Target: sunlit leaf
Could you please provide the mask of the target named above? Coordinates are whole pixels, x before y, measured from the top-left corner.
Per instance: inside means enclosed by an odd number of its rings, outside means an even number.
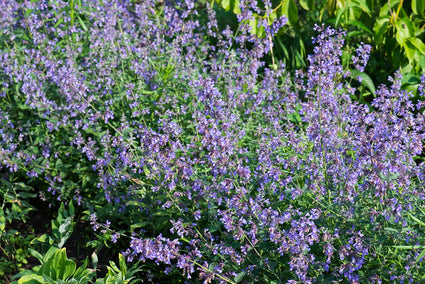
[[[412,12],[418,15],[423,15],[425,10],[425,1],[423,0],[412,0],[411,4]]]
[[[306,10],[313,10],[315,5],[315,0],[300,0],[299,2],[302,8]]]

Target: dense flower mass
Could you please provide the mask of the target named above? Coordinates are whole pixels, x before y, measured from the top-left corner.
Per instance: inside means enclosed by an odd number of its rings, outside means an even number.
[[[268,36],[258,38],[250,32],[252,13],[268,13],[271,6],[265,4],[265,12],[248,1],[241,1],[238,31],[219,25],[212,7],[193,1],[127,1],[123,0],[45,1],[3,1],[0,5],[0,79],[0,175],[3,180],[26,182],[43,199],[54,205],[57,201],[74,202],[91,212],[90,221],[95,231],[123,251],[128,261],[139,260],[152,263],[158,281],[170,281],[179,277],[205,283],[271,283],[351,282],[420,281],[425,274],[422,264],[424,236],[415,216],[423,216],[425,166],[421,161],[425,131],[424,102],[425,76],[419,88],[419,99],[401,88],[401,78],[399,72],[389,79],[388,86],[380,85],[370,106],[357,102],[355,85],[341,63],[345,33],[323,26],[316,26],[317,34],[307,70],[298,70],[294,79],[282,64],[269,66],[265,56],[274,48],[269,39],[288,21],[283,17],[272,24],[262,23]],[[363,73],[372,47],[362,44],[351,59],[355,67]]]

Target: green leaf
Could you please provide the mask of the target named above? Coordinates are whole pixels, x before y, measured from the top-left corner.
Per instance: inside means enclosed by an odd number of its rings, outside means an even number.
[[[29,248],[29,250],[30,254],[36,258],[37,258],[38,261],[42,264],[43,264],[43,256],[37,251],[33,249]]]
[[[221,5],[226,11],[230,10],[230,0],[221,0],[220,3],[221,1]]]
[[[72,217],[67,217],[64,222],[60,224],[59,228],[58,229],[60,241],[58,244],[59,249],[60,248],[64,245],[67,240],[71,235],[73,230],[72,229]]]
[[[335,22],[335,26],[337,26],[339,23],[342,16],[346,14],[346,12],[347,12],[355,8],[359,8],[358,7],[356,4],[350,3],[350,4],[345,6],[342,8],[338,9],[338,10]]]
[[[306,10],[313,10],[315,5],[315,0],[300,0],[299,2],[302,8]]]
[[[63,163],[61,159],[57,159],[56,163],[55,165],[56,169],[62,169],[63,167]],[[63,208],[61,204],[61,208],[63,211]]]
[[[336,7],[337,0],[328,0],[326,3],[326,4],[324,8],[327,7],[328,10],[330,15],[334,15],[334,14]]]
[[[425,10],[425,1],[423,0],[412,0],[411,5],[412,11],[417,15],[423,15]]]
[[[401,245],[399,246],[392,246],[393,248],[400,249],[410,249],[408,250],[415,249],[421,249],[425,248],[425,246],[423,245],[417,245],[405,246]]]
[[[142,221],[144,222],[139,222],[131,225],[130,228],[131,231],[135,231],[137,229],[145,227],[152,224],[152,222],[148,221]],[[139,204],[138,204],[139,206],[141,205]]]
[[[57,247],[53,246],[51,246],[47,252],[43,255],[43,262],[45,263],[51,259],[52,259],[55,254],[59,249]]]
[[[425,248],[418,257],[417,257],[415,262],[418,263],[420,260],[425,254]]]
[[[57,251],[55,255],[54,260],[52,263],[52,269],[56,270],[57,274],[57,279],[60,279],[65,280],[69,277],[73,275],[76,269],[76,263],[71,260],[68,259],[66,255],[66,250],[67,249],[63,248]]]
[[[88,32],[88,29],[84,22],[80,17],[81,16],[77,16],[77,18],[78,20],[85,32]]]
[[[77,269],[73,276],[73,278],[79,281],[79,283],[86,283],[90,281],[94,277],[96,270],[94,269],[86,269],[87,265],[87,260],[85,260],[81,266]]]
[[[37,284],[44,283],[43,278],[42,276],[34,274],[30,274],[32,275],[26,275],[22,277],[18,280],[18,284]]]
[[[113,261],[110,261],[109,264],[110,266],[113,270],[114,271],[117,273],[118,273],[122,272],[120,270]]]
[[[124,276],[127,272],[127,268],[125,258],[122,254],[119,254],[119,262],[120,270],[123,272]]]
[[[353,0],[353,3],[355,3],[355,5],[359,7],[362,11],[366,13],[370,16],[371,16],[371,11],[367,4],[367,2],[363,0]]]
[[[94,251],[91,256],[93,268],[96,269],[98,264],[98,258],[96,252]]]
[[[249,20],[249,24],[251,28],[251,34],[255,35],[260,38],[266,37],[265,36],[265,28],[262,26],[259,27],[258,25],[259,21],[259,16],[254,14],[254,18],[253,18]]]
[[[33,239],[30,243],[31,245],[36,244],[48,244],[49,246],[53,244],[54,240],[48,235],[46,234],[44,234],[38,237]]]
[[[243,271],[239,273],[238,274],[235,278],[234,281],[237,283],[241,282],[245,276],[247,274],[245,273],[247,272]]]
[[[284,3],[281,8],[281,13],[286,16],[287,16],[288,19],[290,24],[294,26],[297,23],[298,19],[298,10],[294,1],[295,0],[284,0]]]
[[[372,93],[375,97],[376,93],[376,89],[372,80],[367,74],[358,70],[352,70],[351,73],[352,77],[356,78],[359,77],[362,79],[362,84],[366,86]]]
[[[408,74],[404,74],[402,79],[401,82],[403,87],[407,85],[418,85],[421,81],[419,76],[413,73],[406,73]]]
[[[222,8],[226,10],[226,11],[233,10],[231,11],[235,14],[240,14],[241,12],[239,7],[240,5],[239,0],[217,0],[216,2],[219,4],[221,4]]]
[[[417,51],[415,47],[411,42],[407,40],[403,46],[403,48],[405,52],[406,56],[409,60],[410,64],[411,63],[413,62],[416,55]],[[410,69],[409,72],[411,71]]]
[[[415,222],[425,228],[425,223],[411,214],[409,213],[407,213],[410,218]]]
[[[406,39],[408,40],[420,53],[425,55],[425,44],[418,38],[414,37],[410,37]]]
[[[371,35],[373,35],[372,31],[365,25],[361,22],[356,20],[352,20],[348,21],[348,24],[354,26],[355,26],[362,30]]]
[[[0,234],[3,234],[5,232],[6,220],[5,215],[3,209],[4,208],[0,208]]]
[[[414,31],[415,29],[413,24],[410,20],[409,18],[405,17],[396,21],[395,25],[396,29],[396,39],[400,46],[404,45],[406,40],[414,35]]]
[[[378,45],[379,44],[383,43],[386,36],[385,36],[387,32],[389,25],[389,17],[384,17],[377,20],[376,20],[373,28],[375,36],[375,41]]]
[[[399,232],[400,231],[394,228],[389,227],[385,227],[384,230],[387,231],[391,232],[396,233],[398,234]]]

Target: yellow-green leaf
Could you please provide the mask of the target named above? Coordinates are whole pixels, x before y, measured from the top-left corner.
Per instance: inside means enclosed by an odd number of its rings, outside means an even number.
[[[418,38],[414,37],[410,37],[407,39],[420,53],[425,55],[425,44]]]
[[[418,15],[423,15],[425,10],[425,1],[423,0],[412,0],[411,4],[412,12]]]
[[[306,10],[313,10],[315,5],[315,0],[300,0],[299,2],[302,8]]]
[[[402,46],[405,44],[406,40],[412,36],[413,36],[414,32],[414,26],[410,19],[406,17],[405,17],[396,21],[395,25],[396,27],[396,39],[398,43]]]

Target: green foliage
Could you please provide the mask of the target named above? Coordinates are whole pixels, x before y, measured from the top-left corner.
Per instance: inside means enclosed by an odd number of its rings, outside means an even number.
[[[13,277],[20,280],[13,282],[19,284],[48,283],[68,283],[73,284],[82,283],[89,283],[95,274],[95,269],[87,269],[87,261],[85,261],[77,270],[75,262],[67,258],[66,252],[66,248],[58,248],[53,246],[43,255],[33,250],[31,252],[33,256],[37,258],[41,265],[34,267],[31,271],[25,270]]]
[[[75,216],[75,210],[72,202],[70,202],[67,210],[62,202],[58,211],[58,215],[56,219],[51,221],[52,235],[44,234],[32,240],[30,244],[37,245],[41,245],[44,251],[51,246],[62,248],[71,235],[73,231],[73,227],[75,226],[75,222],[73,220]]]
[[[303,0],[296,3],[292,0],[272,1],[273,9],[268,16],[254,13],[250,24],[252,33],[260,37],[265,37],[264,27],[258,26],[259,20],[266,18],[269,26],[279,17],[285,15],[290,22],[274,38],[275,45],[273,57],[274,61],[281,60],[288,66],[292,68],[300,68],[306,65],[306,56],[309,52],[308,47],[306,53],[306,44],[314,34],[312,28],[316,23],[325,22],[332,24],[336,27],[341,27],[347,31],[347,37],[350,46],[355,46],[361,42],[370,43],[373,47],[372,57],[367,71],[371,76],[374,86],[387,80],[388,69],[390,74],[401,68],[404,76],[415,76],[419,78],[420,74],[425,72],[425,44],[423,40],[424,36],[425,14],[425,2],[420,0],[405,1],[401,0],[324,0],[320,1],[308,0]],[[240,13],[238,0],[214,0],[220,7],[235,14]],[[407,83],[403,86],[412,91],[416,91],[418,85]],[[366,87],[373,93],[372,82],[364,82]],[[351,56],[353,51],[349,48],[345,51]],[[263,9],[263,2],[259,0],[259,6]]]
[[[28,263],[27,259],[29,256],[28,247],[33,236],[31,228],[25,232],[21,232],[16,229],[8,228],[8,225],[16,224],[21,222],[25,223],[28,218],[28,213],[35,208],[29,203],[29,199],[37,196],[33,192],[33,188],[20,182],[12,182],[2,179],[0,181],[0,198],[1,202],[0,211],[0,278],[11,273],[15,273],[22,268],[22,266]]]
[[[40,250],[29,249],[28,251],[41,263],[31,270],[24,270],[13,277],[18,280],[13,283],[20,284],[47,283],[65,283],[74,284],[93,283],[92,280],[95,274],[98,261],[96,253],[92,253],[92,262],[94,269],[87,268],[87,259],[77,269],[77,263],[70,259],[68,259],[64,245],[71,235],[75,224],[74,220],[75,212],[74,206],[70,202],[67,209],[63,203],[61,203],[57,218],[51,222],[52,232],[52,236],[45,234],[36,238],[31,241],[31,245],[40,247]],[[135,274],[139,271],[136,264],[128,269],[124,258],[120,253],[119,258],[119,267],[112,261],[109,262],[110,266],[107,267],[108,271],[107,275],[103,278],[97,279],[95,283],[130,283],[133,279]]]
[[[26,270],[21,272],[13,277],[15,279],[14,284],[58,283],[79,284],[95,283],[100,284],[120,284],[137,283],[138,280],[134,279],[137,272],[141,270],[137,268],[138,262],[128,269],[123,255],[119,253],[119,263],[118,267],[113,261],[109,261],[108,272],[104,278],[99,278],[94,282],[93,278],[96,276],[96,269],[87,268],[87,259],[77,268],[76,262],[67,257],[65,248],[58,248],[53,246],[43,255],[36,251],[31,250],[31,253],[41,264],[35,267],[31,270]]]
[[[106,277],[99,279],[97,279],[96,284],[121,284],[136,283],[141,280],[134,279],[137,272],[142,271],[138,268],[138,263],[134,264],[132,267],[128,268],[127,267],[125,259],[123,255],[119,253],[119,267],[112,261],[109,262],[109,266],[107,268],[108,271]]]

